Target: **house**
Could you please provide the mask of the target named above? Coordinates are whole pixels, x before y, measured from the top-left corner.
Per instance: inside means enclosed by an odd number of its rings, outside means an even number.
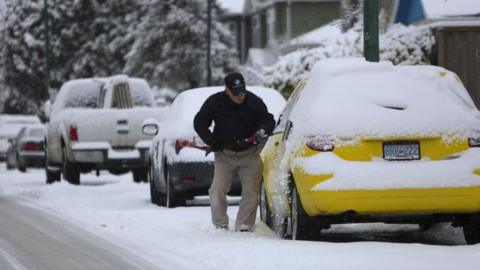
[[[227,11],[227,15],[223,16],[222,21],[237,31],[237,36],[240,36],[238,45],[239,51],[239,56],[242,63],[246,62],[251,48],[253,48],[256,56],[263,51],[269,55],[261,59],[272,59],[271,55],[278,55],[282,44],[302,34],[326,24],[335,19],[339,18],[342,12],[341,4],[342,0],[240,0],[238,1],[220,0],[219,3],[224,8],[229,6],[228,2],[239,2],[243,3],[243,8],[241,14]]]

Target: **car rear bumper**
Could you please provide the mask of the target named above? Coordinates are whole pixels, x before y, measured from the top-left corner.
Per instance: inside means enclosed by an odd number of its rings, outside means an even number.
[[[310,216],[325,215],[335,215],[347,212],[353,212],[358,214],[375,215],[441,214],[444,213],[472,213],[480,211],[480,186],[475,187],[461,188],[416,189],[382,190],[314,191],[300,193],[300,197],[305,210]]]
[[[328,155],[301,158],[294,163],[292,174],[303,206],[308,215],[312,216],[325,215],[336,215],[348,212],[370,215],[392,215],[462,213],[469,213],[480,212],[480,170],[476,169],[480,167],[480,151],[470,149],[455,159],[435,161],[426,160],[411,162],[352,162],[339,159]]]
[[[130,149],[112,149],[108,143],[75,143],[72,148],[72,153],[70,162],[87,165],[91,165],[97,169],[131,169],[135,168],[148,167],[148,147],[137,147]]]
[[[183,162],[181,163],[177,163],[169,164],[168,167],[169,172],[174,188],[174,190],[182,194],[187,197],[190,197],[204,195],[208,195],[208,189],[210,188],[214,174],[214,162]],[[229,193],[231,195],[239,195],[241,191],[241,186],[239,178],[237,174],[235,174],[232,180],[232,187]]]
[[[39,152],[26,152],[22,151],[20,152],[19,153],[19,158],[23,164],[27,167],[44,167],[45,165],[45,154],[43,151]]]

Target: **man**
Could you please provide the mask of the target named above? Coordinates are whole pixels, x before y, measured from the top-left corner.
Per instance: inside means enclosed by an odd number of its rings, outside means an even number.
[[[242,188],[242,193],[234,231],[253,231],[259,197],[259,188],[262,175],[263,164],[259,154],[261,150],[259,143],[272,133],[275,123],[273,115],[269,113],[265,104],[258,96],[247,90],[243,76],[239,73],[230,73],[225,78],[225,91],[214,94],[207,99],[194,119],[194,128],[200,137],[210,148],[215,153],[214,178],[209,191],[213,224],[217,228],[228,229],[227,201],[226,196],[230,189],[234,172],[238,171]],[[212,133],[209,128],[213,121],[215,125]]]

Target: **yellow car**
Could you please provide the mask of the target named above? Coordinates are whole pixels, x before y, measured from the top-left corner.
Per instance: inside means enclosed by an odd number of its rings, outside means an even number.
[[[372,63],[359,59],[333,59],[320,62],[313,69],[308,79],[301,82],[290,97],[273,134],[269,139],[262,153],[264,167],[260,201],[260,215],[262,220],[278,234],[295,239],[310,239],[318,236],[321,230],[329,228],[333,224],[365,222],[410,223],[426,226],[438,222],[451,222],[455,226],[462,226],[467,244],[480,243],[480,114],[461,82],[455,74],[442,68],[433,66],[395,66],[388,62]]]

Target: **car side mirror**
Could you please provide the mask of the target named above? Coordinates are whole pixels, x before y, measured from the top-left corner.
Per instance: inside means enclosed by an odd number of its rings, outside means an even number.
[[[158,134],[159,128],[158,120],[151,118],[144,120],[142,127],[142,133],[145,135],[150,136],[154,136]]]
[[[276,126],[276,127],[280,124],[283,114],[280,114],[277,121]]]

